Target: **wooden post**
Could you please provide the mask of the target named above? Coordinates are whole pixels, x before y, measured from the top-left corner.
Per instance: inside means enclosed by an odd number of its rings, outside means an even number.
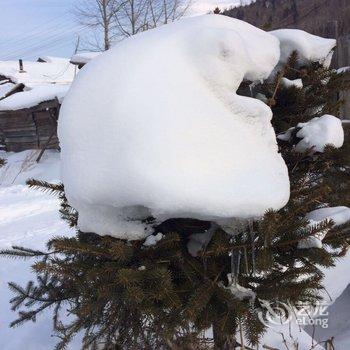
[[[19,59],[19,72],[22,73],[24,72],[23,65],[23,60],[21,59]]]
[[[53,128],[51,133],[48,139],[42,148],[37,159],[36,160],[37,164],[41,159],[51,140],[54,135],[57,134],[57,124],[60,107],[59,101],[58,101],[57,97],[55,98],[57,106],[54,108],[50,108],[49,110],[50,118],[52,119],[53,123]]]

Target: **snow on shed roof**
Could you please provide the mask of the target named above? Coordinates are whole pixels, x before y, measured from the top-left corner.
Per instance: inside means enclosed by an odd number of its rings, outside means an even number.
[[[4,99],[0,101],[0,111],[6,111],[23,109],[32,107],[44,102],[56,99],[61,103],[65,95],[69,89],[70,85],[47,85],[37,86],[30,90],[19,92]]]
[[[80,53],[73,55],[70,61],[72,64],[77,65],[83,65],[87,63],[101,54],[103,52],[84,52]]]
[[[9,93],[14,87],[16,85],[10,82],[7,82],[3,84],[0,84],[0,99],[4,98],[8,92]]]
[[[0,61],[0,75],[10,79],[13,83],[23,83],[25,86],[30,87],[46,84],[69,84],[73,81],[75,73],[75,67],[70,63],[68,59],[51,57],[44,58],[45,62],[41,62],[23,61],[23,67],[24,71],[20,72],[18,61]]]

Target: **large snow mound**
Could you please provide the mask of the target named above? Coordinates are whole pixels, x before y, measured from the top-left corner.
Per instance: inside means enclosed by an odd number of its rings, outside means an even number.
[[[326,66],[329,66],[333,48],[336,46],[336,39],[328,39],[310,34],[302,30],[296,29],[280,29],[268,32],[280,40],[281,55],[280,62],[283,64],[287,62],[293,51],[297,51],[299,56],[300,63],[303,64],[310,62],[318,62]]]
[[[279,60],[279,43],[275,37],[244,22],[223,16],[207,15],[185,19],[135,36],[122,42],[93,60],[80,72],[63,102],[59,123],[59,134],[62,151],[62,177],[70,204],[79,211],[79,229],[130,239],[138,239],[147,235],[141,220],[151,214],[159,220],[174,217],[187,217],[206,219],[261,216],[268,208],[278,209],[285,205],[289,197],[289,180],[286,166],[278,151],[275,134],[270,122],[272,115],[271,110],[261,101],[248,97],[238,96],[235,92],[243,79],[256,80],[267,78]]]
[[[332,145],[337,148],[339,148],[343,145],[344,141],[344,132],[341,120],[335,116],[329,115],[324,115],[320,117],[316,117],[305,123],[299,123],[297,126],[301,128],[298,132],[296,136],[302,140],[297,144],[295,148],[297,152],[303,152],[308,149],[312,147],[314,151],[323,152],[326,145]]]

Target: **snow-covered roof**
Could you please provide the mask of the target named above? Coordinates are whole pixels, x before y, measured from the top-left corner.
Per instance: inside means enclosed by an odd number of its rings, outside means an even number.
[[[67,64],[69,60],[68,58],[57,57],[53,56],[40,56],[39,58],[38,56],[37,62],[43,62],[57,64]]]
[[[26,86],[29,87],[46,84],[69,84],[73,81],[75,74],[75,67],[70,63],[68,59],[50,57],[50,62],[41,62],[23,61],[23,66],[24,72],[20,72],[19,67],[19,61],[0,61],[0,75],[8,78],[15,83],[22,83]]]
[[[279,60],[279,42],[274,36],[240,20],[218,15],[205,15],[185,19],[134,36],[121,42],[89,63],[78,75],[64,101],[60,113],[59,132],[62,160],[62,174],[67,196],[71,204],[79,213],[79,228],[83,231],[95,232],[128,239],[138,239],[147,236],[145,225],[141,220],[151,215],[162,221],[172,217],[188,217],[210,220],[229,219],[233,217],[248,218],[263,215],[268,208],[279,209],[287,203],[289,196],[289,181],[287,168],[278,150],[275,134],[270,121],[272,116],[271,108],[259,100],[234,94],[243,79],[260,80],[268,77]]]
[[[57,98],[60,103],[61,103],[70,86],[70,85],[53,85],[48,85],[36,86],[35,88],[14,94],[0,101],[0,111],[18,110],[35,106],[43,102],[53,100]]]
[[[4,84],[0,84],[0,110],[15,110],[32,107],[42,102],[57,99],[61,102],[64,96],[68,90],[75,76],[75,67],[65,58],[47,56],[39,57],[38,62],[26,61],[23,62],[23,72],[20,71],[18,61],[0,61],[0,75],[10,80],[8,81],[4,80]],[[15,84],[23,84],[25,87],[23,92],[18,92],[1,100],[11,89],[15,87]]]
[[[75,65],[84,65],[91,61],[93,59],[101,55],[101,52],[80,52],[82,53],[78,53],[72,56],[70,62]]]
[[[10,82],[7,82],[3,84],[0,84],[0,100],[6,96],[6,94],[8,94],[15,86],[16,85]]]

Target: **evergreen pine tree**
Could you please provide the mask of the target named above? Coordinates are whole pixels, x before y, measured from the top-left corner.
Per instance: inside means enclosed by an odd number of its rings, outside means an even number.
[[[303,67],[299,67],[297,53],[293,54],[274,81],[266,81],[255,89],[266,96],[266,101],[273,110],[273,123],[277,135],[291,129],[292,137],[287,141],[279,140],[280,151],[288,167],[291,185],[291,196],[287,205],[279,211],[270,210],[259,220],[244,222],[231,228],[220,227],[209,222],[190,219],[171,219],[155,227],[155,233],[160,232],[164,235],[155,245],[145,246],[143,241],[126,241],[106,236],[78,231],[74,238],[57,237],[47,242],[47,252],[18,247],[1,252],[4,256],[34,258],[33,268],[37,276],[37,282],[31,281],[24,287],[9,283],[16,296],[11,301],[13,311],[19,311],[19,317],[10,325],[15,326],[33,320],[48,307],[53,307],[53,329],[60,339],[57,349],[64,349],[77,333],[84,332],[82,348],[87,349],[220,349],[232,349],[243,341],[237,334],[243,334],[252,347],[258,344],[265,327],[258,317],[263,307],[262,301],[287,303],[297,308],[304,304],[315,304],[320,298],[323,275],[320,268],[334,266],[337,259],[346,254],[350,241],[350,224],[335,226],[331,220],[310,226],[304,216],[309,212],[324,206],[350,205],[350,177],[349,140],[340,150],[328,145],[323,153],[310,149],[302,153],[295,152],[298,124],[327,113],[337,114],[340,105],[335,92],[344,88],[342,76],[315,63]],[[78,214],[68,203],[64,193],[64,187],[30,179],[27,185],[57,194],[61,201],[61,216],[76,228]],[[212,236],[195,255],[188,252],[188,244],[193,234],[199,234],[212,230]],[[322,231],[327,232],[321,248],[300,249],[299,242]],[[303,88],[282,86],[281,78],[302,79]],[[64,318],[67,308],[72,317],[66,323]],[[204,332],[212,328],[212,338]]]

